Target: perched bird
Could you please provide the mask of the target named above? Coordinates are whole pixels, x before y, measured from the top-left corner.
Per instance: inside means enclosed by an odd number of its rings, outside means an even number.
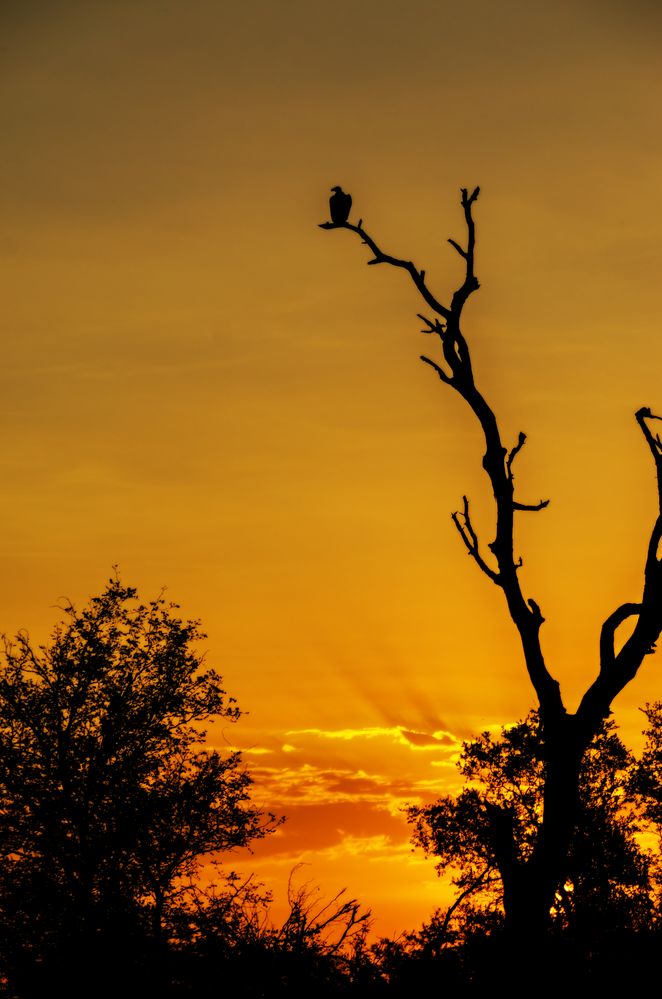
[[[330,199],[330,211],[332,222],[337,225],[343,225],[348,219],[352,202],[351,195],[344,193],[339,185],[332,188],[333,193]]]

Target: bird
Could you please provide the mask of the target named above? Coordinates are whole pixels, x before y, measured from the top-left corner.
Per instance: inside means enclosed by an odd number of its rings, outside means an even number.
[[[348,219],[352,203],[351,195],[344,192],[340,186],[336,186],[331,189],[334,192],[330,199],[330,211],[332,222],[336,225],[343,225]]]

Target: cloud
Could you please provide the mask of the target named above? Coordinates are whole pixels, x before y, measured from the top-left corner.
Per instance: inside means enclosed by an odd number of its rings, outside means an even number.
[[[458,740],[447,732],[436,732],[432,735],[421,732],[405,729],[401,729],[402,736],[416,748],[448,748],[449,746],[454,748],[458,745]]]
[[[340,885],[348,885],[351,892],[371,905],[373,900],[392,914],[392,926],[416,919],[425,906],[436,902],[441,890],[432,860],[413,848],[405,810],[407,805],[431,803],[442,795],[455,792],[460,784],[454,762],[462,745],[459,738],[444,727],[408,724],[251,730],[245,744],[252,749],[267,748],[269,752],[245,757],[253,782],[253,803],[286,818],[275,833],[253,843],[250,850],[233,851],[231,865],[250,871],[271,885],[287,885],[292,872],[303,866],[312,883],[323,882],[326,891],[335,892]]]
[[[253,782],[253,803],[286,818],[276,833],[252,845],[250,863],[274,865],[283,872],[300,863],[315,865],[368,862],[376,871],[379,861],[388,864],[411,857],[410,830],[404,809],[408,805],[430,803],[460,786],[453,761],[460,748],[460,739],[445,729],[394,724],[349,726],[341,728],[312,727],[251,732],[248,746],[253,752],[247,761]]]
[[[286,736],[313,736],[322,739],[347,741],[385,739],[401,745],[406,745],[413,749],[456,749],[461,742],[448,731],[441,730],[431,733],[418,731],[398,725],[392,727],[368,726],[357,728],[334,729],[328,730],[317,728],[290,730],[286,732]]]
[[[320,738],[335,739],[350,741],[356,739],[373,739],[383,737],[398,736],[400,731],[399,727],[390,728],[378,727],[362,727],[360,728],[352,728],[329,730],[325,730],[317,728],[310,728],[286,731],[286,735],[290,736],[313,735]]]
[[[409,842],[409,829],[402,813],[392,814],[378,802],[356,801],[346,801],[289,804],[286,823],[274,834],[254,845],[253,852],[259,858],[280,856],[283,862],[296,863],[324,850],[333,849],[337,855],[345,851],[344,843],[353,844],[349,852],[356,851],[356,843],[368,839],[381,839],[383,851],[387,853],[395,847]]]

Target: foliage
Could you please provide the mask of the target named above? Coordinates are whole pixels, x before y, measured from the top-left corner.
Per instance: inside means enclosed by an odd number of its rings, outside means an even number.
[[[457,797],[447,796],[429,806],[408,808],[408,819],[414,827],[413,841],[438,860],[439,873],[450,872],[459,891],[455,902],[436,922],[437,937],[444,946],[458,938],[451,921],[475,921],[475,901],[487,912],[501,912],[503,903],[503,883],[501,875],[505,848],[514,843],[516,862],[526,861],[534,848],[542,820],[545,761],[537,713],[532,711],[525,720],[503,730],[497,739],[489,731],[464,744],[458,767],[467,784]],[[630,929],[645,926],[652,913],[653,873],[650,858],[641,850],[636,837],[640,827],[639,812],[631,791],[632,757],[618,737],[612,722],[606,722],[584,757],[580,781],[580,803],[567,866],[567,879],[557,892],[552,915],[557,930],[570,928],[574,934],[626,927]]]
[[[662,834],[662,701],[647,704],[644,711],[649,726],[643,731],[646,738],[645,747],[633,777],[632,787],[634,791],[642,796],[647,818],[657,830],[658,834]]]
[[[244,845],[266,833],[273,823],[249,805],[250,778],[236,752],[224,754],[203,746],[204,724],[213,718],[234,722],[241,714],[233,698],[226,696],[219,673],[205,666],[196,644],[204,637],[197,622],[179,619],[176,606],[160,596],[147,603],[138,602],[136,590],[115,578],[80,611],[69,602],[49,644],[35,648],[25,632],[5,642],[0,674],[0,953],[7,973],[21,984],[22,994],[39,993],[38,976],[72,975],[72,967],[79,968],[82,992],[86,974],[116,978],[118,963],[162,945],[168,908],[189,890],[204,857]]]

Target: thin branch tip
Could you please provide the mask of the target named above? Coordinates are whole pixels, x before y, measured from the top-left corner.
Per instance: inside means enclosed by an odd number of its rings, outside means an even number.
[[[461,188],[462,202],[466,207],[470,207],[473,202],[478,198],[480,191],[480,187],[477,185],[469,196],[467,188]]]
[[[513,509],[515,510],[529,512],[537,512],[542,510],[549,506],[550,502],[550,498],[545,500],[541,500],[535,504],[529,504],[521,503],[517,501],[513,501]]]
[[[420,360],[433,368],[444,383],[451,385],[453,384],[453,379],[432,359],[424,355],[420,355]]]
[[[483,573],[497,585],[502,585],[500,573],[489,566],[480,553],[478,537],[471,521],[469,507],[469,501],[466,495],[462,497],[463,503],[463,508],[462,512],[457,511],[451,514],[451,518],[469,554],[475,561]]]
[[[453,239],[449,238],[448,243],[459,253],[462,258],[466,260],[468,255],[466,251]]]
[[[648,407],[641,407],[635,414],[635,418],[639,421],[644,418],[654,419],[658,420],[662,420],[662,417],[652,413],[651,409]]]

